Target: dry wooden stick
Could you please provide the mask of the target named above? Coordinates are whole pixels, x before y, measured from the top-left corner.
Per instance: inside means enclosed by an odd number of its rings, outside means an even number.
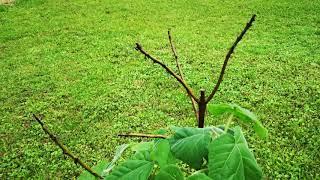
[[[183,72],[182,72],[180,64],[178,60],[178,56],[174,45],[172,41],[172,37],[169,29],[168,32],[168,37],[170,44],[173,55],[175,59],[177,68],[180,76],[182,80],[186,83],[186,81],[185,81]],[[196,103],[194,99],[189,95],[190,99],[191,100],[194,113],[195,113],[196,119],[198,119],[198,115]]]
[[[134,133],[129,133],[127,134],[120,134],[117,136],[124,137],[136,137],[151,138],[160,138],[164,139],[168,137],[164,135],[154,134],[150,134]]]
[[[161,66],[181,84],[186,90],[189,96],[190,96],[197,102],[199,102],[199,100],[194,94],[189,86],[185,83],[183,79],[175,73],[168,67],[163,63],[150,55],[149,53],[145,51],[139,43],[136,43],[136,50],[140,51],[144,55],[155,63],[159,64]]]
[[[181,70],[181,68],[180,64],[178,60],[178,56],[174,45],[172,41],[172,39],[170,31],[168,29],[168,37],[172,52],[173,52],[173,55],[176,61],[176,65],[179,73],[182,79],[184,79],[184,76]]]
[[[235,41],[229,50],[225,58],[220,74],[219,78],[214,88],[211,93],[206,100],[206,104],[207,103],[211,100],[218,90],[221,83],[223,79],[228,62],[235,49],[237,45],[242,39],[244,35],[245,35],[247,31],[252,25],[252,24],[255,20],[256,15],[254,14],[251,18],[249,22],[247,23],[245,27]]]
[[[76,164],[80,164],[81,166],[82,167],[94,176],[98,178],[102,179],[104,178],[90,168],[87,164],[82,161],[77,157],[65,146],[64,146],[52,132],[50,132],[46,125],[35,115],[33,114],[34,119],[42,126],[42,128],[46,134],[48,134],[51,140],[53,140],[58,147],[63,151],[63,153],[70,157],[72,159],[73,159]]]

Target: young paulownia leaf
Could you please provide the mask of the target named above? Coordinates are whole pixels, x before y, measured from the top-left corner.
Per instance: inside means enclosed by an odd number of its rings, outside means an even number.
[[[93,170],[100,175],[102,174],[103,170],[107,167],[109,163],[106,161],[102,161],[98,163],[97,164],[97,165],[92,167],[92,171]],[[96,180],[96,177],[92,175],[92,174],[85,170],[80,174],[80,177],[79,175],[78,180]]]
[[[116,151],[114,157],[111,162],[111,164],[110,162],[104,171],[103,169],[103,175],[105,175],[109,173],[109,171],[111,171],[115,165],[115,164],[121,156],[122,154],[125,150],[126,149],[129,147],[129,144],[124,144],[120,146],[118,146]]]
[[[198,173],[193,175],[192,175],[187,178],[187,180],[213,180],[205,174],[203,173]]]
[[[246,109],[234,104],[211,104],[209,105],[208,106],[208,111],[212,114],[216,116],[219,116],[225,113],[231,113],[241,121],[247,124],[251,124],[256,133],[262,138],[266,138],[267,136],[267,131],[263,126],[256,116],[253,113]]]
[[[147,180],[151,173],[154,165],[152,162],[144,160],[127,160],[127,161],[116,167],[115,167],[109,175],[104,178],[107,180]]]
[[[139,151],[134,154],[133,159],[136,160],[141,160],[152,161],[150,155],[150,151],[148,150],[144,150],[146,151]]]
[[[266,128],[259,122],[256,122],[253,126],[253,128],[258,135],[259,137],[266,138],[268,136],[268,132]]]
[[[174,165],[169,165],[165,167],[160,169],[159,173],[155,176],[155,180],[183,180],[184,178],[182,173],[178,166]]]
[[[136,144],[131,147],[131,150],[136,152],[139,151],[144,151],[148,150],[147,151],[151,150],[154,145],[154,142],[152,141],[148,142],[143,142]]]
[[[209,146],[209,165],[208,163],[209,171],[209,175],[212,179],[219,180],[229,179],[238,180],[258,180],[262,178],[262,172],[257,163],[252,153],[249,149],[246,141],[239,127],[234,128],[234,135],[227,133],[220,136],[212,141]]]
[[[234,106],[230,104],[209,104],[208,107],[207,106],[209,112],[215,116],[220,116],[226,113],[234,111],[233,110]]]
[[[163,166],[167,165],[170,152],[170,145],[168,140],[164,139],[160,140],[156,143],[155,144],[153,149],[151,153],[150,154],[151,159],[155,161],[159,164],[160,167],[165,167]]]
[[[173,127],[174,135],[169,140],[171,146],[171,150],[175,156],[177,158],[181,160],[189,165],[193,168],[198,169],[200,169],[204,158],[207,158],[208,152],[208,144],[210,143],[212,130],[209,128],[200,128],[182,127],[184,128],[177,127]]]

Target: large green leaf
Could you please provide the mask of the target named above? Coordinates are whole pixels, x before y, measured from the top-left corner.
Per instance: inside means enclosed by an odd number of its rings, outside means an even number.
[[[211,135],[212,131],[211,128],[198,128],[182,127],[184,128],[176,127],[172,127],[173,131],[175,132],[174,136],[169,139],[171,147],[171,149],[176,158],[180,159],[181,160],[189,165],[193,168],[198,169],[200,169],[204,158],[207,158],[208,154],[208,144],[210,143],[211,139]]]
[[[150,151],[148,150],[144,150],[146,151],[139,151],[134,154],[133,159],[135,160],[139,160],[152,161],[150,155]]]
[[[187,178],[187,180],[213,180],[205,174],[203,173],[198,173],[193,175],[192,175]]]
[[[100,175],[102,174],[103,170],[107,167],[109,163],[106,161],[102,161],[98,163],[97,164],[97,165],[92,167],[92,171],[93,170]],[[85,170],[80,174],[80,177],[79,175],[78,180],[96,180],[96,177],[92,175],[92,174]]]
[[[246,141],[239,126],[234,129],[234,135],[229,134],[231,133],[226,133],[220,136],[211,142],[209,146],[209,176],[214,179],[221,180],[227,179],[242,180],[254,180],[262,178],[262,172],[257,163],[252,153],[249,149]]]
[[[117,148],[116,152],[112,160],[108,165],[103,172],[103,175],[108,174],[110,170],[111,171],[112,170],[115,165],[115,164],[121,156],[122,154],[129,146],[128,144],[124,144],[118,147]]]
[[[178,166],[174,165],[169,165],[164,168],[160,169],[159,173],[155,176],[155,180],[183,180],[184,178],[182,173]]]
[[[170,145],[168,140],[164,139],[160,140],[155,144],[155,145],[150,155],[151,159],[155,161],[159,164],[160,167],[164,167],[166,164],[167,166],[168,158],[170,158],[169,154],[171,153],[170,150]]]
[[[212,138],[218,137],[220,135],[224,133],[224,127],[222,126],[223,127],[216,126],[218,127],[212,126],[208,126],[210,127],[206,127],[211,130],[212,134]]]
[[[116,167],[115,167],[109,175],[104,178],[107,180],[147,180],[151,173],[152,172],[153,164],[152,162],[143,160],[127,160],[127,161]]]
[[[250,111],[235,104],[212,104],[208,105],[208,111],[212,114],[216,116],[219,116],[225,113],[230,113],[234,115],[236,117],[243,122],[247,124],[251,124],[256,133],[262,138],[266,138],[267,136],[267,131],[263,126],[256,116]]]
[[[146,151],[151,150],[154,145],[154,142],[152,141],[148,142],[144,142],[138,143],[132,146],[131,149],[131,150],[136,152],[139,151]]]
[[[219,116],[229,112],[233,112],[234,108],[234,106],[230,104],[209,104],[207,107],[208,111],[215,116]]]
[[[225,113],[231,113],[238,118],[244,122],[249,123],[250,123],[253,121],[257,121],[257,117],[251,112],[250,111],[235,104],[212,104],[208,105],[208,111],[212,114],[216,116],[219,116]]]

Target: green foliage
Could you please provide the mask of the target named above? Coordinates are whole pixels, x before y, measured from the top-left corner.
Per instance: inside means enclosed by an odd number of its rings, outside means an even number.
[[[113,159],[112,160],[108,165],[103,172],[103,174],[104,174],[108,173],[112,168],[113,170],[113,168],[115,164],[121,156],[122,154],[129,146],[128,144],[124,144],[120,146],[117,149]]]
[[[193,175],[192,175],[187,178],[187,180],[212,180],[210,177],[203,173],[198,173]]]
[[[109,164],[108,162],[103,160],[103,161],[100,162],[95,166],[91,168],[100,175],[102,175],[104,170],[108,168]],[[88,171],[84,170],[78,178],[78,180],[96,180],[96,177],[89,173]]]
[[[153,145],[154,147],[154,142],[152,141],[148,142],[146,142],[138,143],[132,146],[131,149],[133,151],[137,152],[142,151],[146,151],[152,149]]]
[[[188,128],[172,127],[173,131],[175,132],[173,137],[168,140],[170,140],[171,148],[172,151],[175,156],[176,157],[186,163],[192,167],[196,169],[199,169],[203,163],[203,159],[207,157],[208,151],[207,147],[211,139],[211,132],[210,128],[192,128],[186,127]]]
[[[256,133],[262,138],[266,138],[267,136],[267,130],[263,127],[261,123],[258,119],[256,115],[255,115],[251,112],[250,111],[235,104],[211,104],[209,105],[208,106],[208,111],[214,115],[216,116],[220,116],[226,113],[232,114],[233,115],[238,118],[238,119],[244,123],[249,124],[251,124]]]
[[[141,180],[148,179],[153,167],[153,163],[149,161],[143,160],[128,160],[116,167],[115,168],[111,173],[110,175],[107,175],[105,179],[109,180],[126,180],[130,179],[135,180]]]
[[[239,127],[234,128],[234,135],[226,133],[215,139],[210,143],[209,148],[209,176],[213,179],[221,180],[228,179],[238,180],[251,179],[262,179],[262,171],[258,166],[254,157],[252,153],[249,149],[246,141]]]
[[[160,169],[159,173],[155,176],[155,180],[183,180],[184,178],[184,177],[180,169],[177,165],[169,165],[165,167]]]
[[[157,141],[157,143],[155,145],[153,150],[152,150],[150,155],[152,160],[156,161],[159,165],[161,167],[163,167],[167,165],[168,161],[169,161],[171,156],[169,155],[171,154],[169,141],[167,140],[159,140],[161,141]]]
[[[174,159],[180,159],[191,171],[198,170],[190,176],[187,172],[187,180],[211,179],[256,180],[262,179],[262,172],[248,146],[240,127],[230,128],[229,131],[224,131],[216,126],[203,128],[179,127],[172,127],[173,132],[172,136],[165,139],[160,139],[148,142],[142,142],[134,145],[130,148],[134,153],[132,157],[112,169],[115,163],[124,150],[129,146],[125,145],[120,146],[116,152],[115,156],[110,164],[104,172],[105,179],[120,179],[143,180],[151,179],[160,180],[181,180],[186,179],[181,170],[185,166]],[[236,107],[242,111],[234,113],[236,117],[247,116],[255,117],[248,111],[235,105],[232,107]],[[218,106],[212,109],[221,114],[225,111],[232,112],[229,106]],[[247,118],[251,120],[254,118]]]
[[[151,161],[150,152],[152,150],[145,150],[143,151],[139,151],[134,154],[133,159],[140,160],[142,160]]]

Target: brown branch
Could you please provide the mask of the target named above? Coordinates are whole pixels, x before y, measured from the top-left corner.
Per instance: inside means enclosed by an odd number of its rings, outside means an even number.
[[[198,128],[203,128],[204,126],[204,122],[206,110],[206,104],[207,106],[205,99],[205,91],[206,90],[202,89],[200,91],[200,102],[198,103],[199,109],[199,113],[198,117],[199,115],[198,122]]]
[[[182,72],[180,64],[178,60],[178,57],[174,44],[173,45],[171,34],[169,29],[168,32],[168,37],[170,44],[173,55],[175,59],[177,68],[180,76],[182,80],[186,83],[184,77],[183,72]],[[194,113],[195,113],[196,119],[198,119],[198,115],[197,111],[196,104],[195,100],[189,95],[190,99],[191,100]]]
[[[221,83],[223,79],[224,74],[229,60],[235,49],[237,45],[242,39],[244,35],[245,35],[247,31],[252,25],[252,24],[255,20],[256,15],[254,14],[251,18],[249,22],[247,23],[245,27],[235,41],[232,46],[229,50],[225,58],[220,74],[219,78],[214,88],[211,93],[208,97],[206,101],[207,104],[210,100],[211,100],[218,90]]]
[[[168,29],[168,37],[172,52],[173,52],[173,55],[176,61],[176,65],[180,75],[183,80],[183,74],[181,70],[180,64],[178,60],[178,56],[174,45],[172,41],[172,39],[170,31]]]
[[[137,50],[143,54],[148,58],[153,61],[153,62],[158,64],[162,67],[171,75],[185,88],[189,96],[190,95],[196,102],[200,101],[198,99],[193,93],[191,89],[181,78],[168,67],[163,63],[158,60],[150,55],[149,53],[144,50],[140,44],[136,43],[136,50]]]
[[[43,130],[45,131],[45,133],[49,135],[50,139],[54,141],[57,146],[63,151],[63,153],[70,157],[72,159],[73,159],[76,164],[79,164],[90,173],[94,176],[98,178],[103,179],[103,177],[99,175],[99,174],[94,171],[86,164],[77,157],[65,146],[64,146],[52,132],[50,132],[46,125],[35,115],[33,114],[34,119],[41,125]]]
[[[117,136],[124,137],[136,137],[151,138],[160,138],[164,139],[168,137],[164,135],[153,134],[149,134],[135,133],[129,133],[127,134],[120,134]]]

